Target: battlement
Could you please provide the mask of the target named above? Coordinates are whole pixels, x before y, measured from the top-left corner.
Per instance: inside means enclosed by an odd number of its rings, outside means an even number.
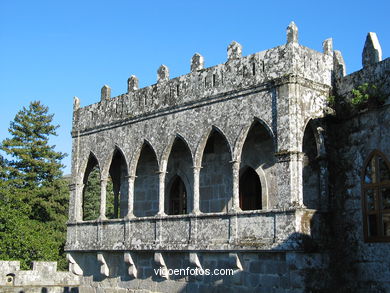
[[[19,288],[35,286],[40,287],[77,287],[81,281],[80,277],[69,272],[57,271],[57,262],[49,262],[37,261],[33,262],[33,266],[32,270],[20,270],[20,261],[0,261],[0,291],[3,292],[1,288],[8,287],[19,287]],[[10,289],[8,292],[13,292]],[[19,290],[14,292],[20,292]]]
[[[348,75],[341,78],[337,80],[336,84],[337,94],[341,96],[350,95],[351,91],[356,88],[360,85],[364,83],[375,84],[379,85],[384,94],[390,95],[390,57],[382,61],[374,63],[360,70]]]
[[[164,64],[157,70],[157,84],[138,89],[138,79],[132,75],[128,80],[128,92],[113,98],[110,97],[111,89],[103,85],[100,102],[81,108],[79,99],[75,97],[74,108],[73,133],[80,130],[80,133],[93,131],[101,128],[118,126],[150,116],[163,114],[167,111],[178,110],[182,108],[194,107],[206,103],[216,102],[232,98],[239,93],[240,96],[245,95],[245,90],[256,90],[261,91],[279,82],[286,82],[287,77],[294,76],[315,84],[330,87],[332,82],[333,58],[332,42],[330,38],[323,43],[323,54],[298,44],[298,30],[293,22],[287,29],[287,44],[243,57],[241,45],[234,41],[227,47],[228,59],[226,63],[204,69],[204,57],[197,53],[191,58],[191,73],[184,75],[169,80],[169,69]]]

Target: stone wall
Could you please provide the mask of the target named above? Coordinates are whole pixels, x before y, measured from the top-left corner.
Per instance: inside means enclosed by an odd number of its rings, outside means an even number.
[[[344,98],[345,104],[351,100],[353,89],[366,82],[381,84],[382,93],[389,95],[389,59],[380,62],[380,47],[373,33],[369,34],[363,55],[364,69],[345,77],[345,66],[340,52],[333,50],[330,38],[323,43],[323,54],[298,45],[298,30],[293,22],[287,29],[287,44],[245,57],[241,56],[241,45],[233,41],[229,46],[227,63],[204,69],[203,57],[195,53],[191,63],[191,73],[170,80],[167,66],[159,67],[157,84],[139,90],[135,75],[128,80],[128,93],[111,99],[109,86],[102,87],[101,102],[81,108],[77,97],[74,102],[72,168],[73,177],[66,249],[71,263],[71,271],[84,277],[84,289],[93,292],[127,289],[168,292],[205,292],[209,291],[254,292],[359,292],[381,292],[389,289],[388,248],[385,243],[367,243],[363,236],[360,177],[365,159],[375,148],[389,156],[389,103],[335,117],[329,116],[328,99],[331,94]],[[105,202],[106,198],[105,183],[112,167],[113,155],[119,148],[126,176],[127,206],[119,219],[106,219]],[[101,173],[100,215],[96,220],[82,221],[83,180],[91,153],[96,157]],[[248,169],[259,180],[261,203],[249,210],[241,209],[242,178]],[[154,269],[182,269],[191,268],[226,268],[234,270],[234,276],[169,277],[155,273]],[[172,189],[179,177],[185,192],[185,202],[179,215],[171,213]]]
[[[104,255],[106,264],[109,269],[108,276],[101,275],[101,270],[96,260],[93,267],[90,259],[95,259],[95,255],[84,253],[75,256],[84,272],[84,283],[80,290],[88,289],[88,292],[129,292],[165,292],[195,292],[262,292],[266,293],[273,292],[304,292],[302,288],[316,292],[329,288],[331,280],[328,268],[329,259],[326,254],[313,253],[291,252],[229,253],[208,251],[203,253],[188,253],[166,252],[156,254],[152,252],[131,253],[132,264],[124,264],[123,259],[123,254],[112,253]],[[167,270],[168,274],[160,274],[159,269]]]
[[[335,231],[335,265],[336,276],[340,277],[339,283],[342,288],[354,288],[354,292],[387,292],[390,288],[390,271],[388,266],[390,250],[388,243],[373,243],[365,242],[364,238],[361,179],[364,162],[373,150],[377,149],[390,157],[390,116],[389,105],[380,109],[367,111],[340,123],[332,123],[330,129],[333,134],[331,138],[335,142],[334,156],[332,156],[332,178],[333,186],[332,209],[335,210],[333,224]]]
[[[327,269],[327,230],[324,212],[306,208],[304,202],[319,201],[322,208],[327,206],[327,165],[322,163],[318,170],[318,188],[304,193],[303,182],[304,133],[310,121],[319,120],[312,129],[315,143],[319,149],[324,150],[321,119],[326,113],[326,102],[331,89],[334,66],[330,40],[324,42],[324,53],[316,52],[298,44],[298,30],[293,22],[287,29],[287,44],[266,51],[243,57],[240,43],[233,42],[227,47],[228,59],[226,63],[205,69],[203,57],[195,53],[191,65],[191,73],[170,80],[167,66],[159,67],[157,84],[138,90],[138,81],[134,75],[128,80],[128,93],[111,99],[109,86],[102,87],[100,102],[80,109],[78,97],[74,99],[72,167],[72,185],[66,249],[72,262],[71,270],[90,279],[90,287],[132,288],[170,292],[204,292],[208,290],[254,291],[301,292],[307,288],[325,289],[328,282],[315,283],[303,262],[313,262],[312,274]],[[127,207],[119,219],[106,219],[106,182],[112,168],[114,154],[118,149],[123,156],[120,163],[126,167]],[[96,157],[101,175],[100,215],[96,220],[82,221],[83,178],[91,157]],[[191,266],[234,268],[236,274],[229,278],[204,278],[192,280],[188,277],[172,280],[158,279],[150,273],[154,267],[185,268]],[[177,181],[185,192],[185,200],[178,214],[172,214],[172,193]],[[245,198],[243,190],[253,195],[249,200]],[[256,190],[245,189],[252,184],[256,184]]]
[[[57,262],[33,262],[32,270],[20,270],[20,265],[19,261],[0,261],[0,292],[13,292],[18,293],[22,292],[31,293],[51,292],[55,293],[70,292],[79,292],[79,287],[82,281],[82,277],[76,275],[69,272],[63,272],[57,271]]]
[[[353,91],[363,84],[367,84],[376,88],[374,94],[368,93],[370,100],[346,113],[337,113],[336,117],[328,118],[328,138],[327,147],[329,151],[329,160],[332,220],[334,239],[331,262],[335,287],[341,292],[390,292],[389,245],[389,239],[379,239],[370,238],[365,231],[366,211],[365,195],[362,190],[365,183],[365,165],[372,154],[379,152],[384,159],[390,157],[390,84],[389,71],[390,59],[381,60],[382,52],[375,33],[368,33],[362,56],[363,69],[344,77],[336,79],[334,91],[336,95],[343,98],[344,103],[350,103],[354,96]],[[376,194],[374,202],[379,202],[379,194]],[[385,182],[380,192],[386,190]],[[382,203],[375,208],[382,209]],[[383,226],[381,221],[379,227]],[[387,199],[383,198],[383,203]]]
[[[390,288],[390,271],[388,267],[390,248],[387,242],[368,242],[364,239],[362,182],[364,163],[374,150],[380,150],[388,159],[390,155],[390,99],[388,98],[386,104],[378,108],[364,109],[346,119],[337,120],[331,119],[329,123],[329,147],[332,151],[331,156],[332,202],[332,208],[335,212],[333,224],[335,232],[334,267],[336,279],[340,287],[348,293],[350,289],[356,292],[388,292]],[[373,64],[367,68],[344,78],[345,82],[340,81],[339,85],[344,87],[339,88],[338,92],[348,95],[350,90],[365,82],[373,83],[384,82],[389,85],[387,69],[390,59],[386,59],[382,63]],[[386,94],[389,98],[389,90]],[[376,72],[375,76],[370,74]]]

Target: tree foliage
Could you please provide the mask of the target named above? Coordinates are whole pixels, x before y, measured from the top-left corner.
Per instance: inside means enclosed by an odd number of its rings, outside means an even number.
[[[100,207],[100,195],[101,191],[100,186],[100,174],[98,166],[95,166],[92,170],[88,177],[88,180],[85,186],[83,198],[83,220],[94,220],[99,217]]]
[[[96,220],[100,215],[100,198],[101,194],[100,179],[100,174],[99,167],[96,165],[92,170],[89,175],[86,184],[84,188],[83,201],[83,220]],[[115,218],[114,211],[114,199],[113,184],[110,176],[107,183],[106,192],[106,214],[107,218]]]
[[[48,113],[48,108],[38,101],[34,101],[17,113],[9,128],[10,138],[5,139],[0,145],[0,149],[6,154],[0,158],[0,259],[7,259],[20,260],[23,266],[27,266],[32,260],[60,260],[59,267],[63,269],[66,263],[63,254],[65,239],[68,202],[68,181],[63,178],[61,161],[66,154],[55,151],[55,146],[49,144],[49,138],[56,135],[57,126],[53,124],[53,115]]]
[[[12,138],[5,139],[2,143],[1,148],[6,154],[12,158],[8,163],[8,173],[9,179],[13,179],[15,184],[21,187],[36,187],[42,185],[50,185],[54,180],[59,179],[62,175],[61,168],[64,166],[60,163],[66,154],[54,151],[55,146],[51,146],[48,142],[51,135],[56,136],[56,130],[59,126],[52,125],[53,115],[48,114],[48,107],[44,106],[38,101],[33,101],[28,108],[25,107],[17,113],[8,130]]]

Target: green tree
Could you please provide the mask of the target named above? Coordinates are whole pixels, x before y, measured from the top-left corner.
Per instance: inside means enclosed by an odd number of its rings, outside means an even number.
[[[48,143],[50,135],[57,136],[56,129],[59,127],[52,124],[54,114],[48,114],[48,107],[44,106],[38,100],[30,103],[28,108],[25,107],[17,113],[8,130],[12,137],[4,140],[2,143],[1,148],[6,154],[12,158],[8,163],[8,168],[10,179],[14,179],[17,184],[21,187],[36,187],[42,185],[50,185],[55,179],[59,179],[62,175],[62,166],[61,161],[66,155],[54,150],[55,146],[52,146]]]
[[[65,240],[67,212],[68,206],[68,182],[63,178],[61,161],[66,154],[55,151],[55,146],[49,144],[49,137],[57,135],[56,130],[59,126],[53,125],[53,115],[48,113],[48,108],[38,101],[30,102],[29,108],[24,107],[17,113],[8,130],[12,137],[6,139],[0,144],[0,148],[7,156],[7,160],[0,158],[0,175],[1,179],[0,200],[0,242],[5,244],[0,246],[0,257],[5,253],[14,259],[18,259],[25,262],[33,260],[60,260],[59,267],[64,268],[65,262],[63,255]],[[7,218],[7,213],[10,213],[10,219]],[[26,237],[28,231],[32,232]]]
[[[100,174],[99,167],[95,166],[89,174],[87,182],[85,186],[83,197],[83,220],[96,220],[100,215],[100,198],[101,194],[100,179]],[[110,176],[107,183],[106,192],[106,214],[107,218],[115,218],[114,213],[114,199],[113,184]]]
[[[94,220],[99,217],[100,205],[100,196],[101,192],[100,185],[100,174],[99,169],[96,165],[90,173],[88,177],[88,180],[85,186],[83,198],[83,220]]]
[[[31,261],[43,259],[48,260],[59,260],[62,268],[64,267],[63,260],[62,263],[58,253],[59,249],[58,240],[53,235],[53,231],[47,228],[45,224],[36,220],[31,220],[28,216],[30,208],[22,201],[2,198],[0,206],[0,260],[20,260],[22,269],[28,269]]]

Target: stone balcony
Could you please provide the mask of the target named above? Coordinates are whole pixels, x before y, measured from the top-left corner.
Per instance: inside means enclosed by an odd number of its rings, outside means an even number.
[[[314,218],[317,214],[315,210],[290,208],[283,210],[272,210],[242,211],[238,213],[212,213],[196,215],[185,215],[161,216],[111,220],[68,223],[68,235],[66,251],[130,251],[161,250],[180,251],[195,250],[199,251],[206,250],[224,251],[239,250],[301,250],[304,239],[312,236]]]

